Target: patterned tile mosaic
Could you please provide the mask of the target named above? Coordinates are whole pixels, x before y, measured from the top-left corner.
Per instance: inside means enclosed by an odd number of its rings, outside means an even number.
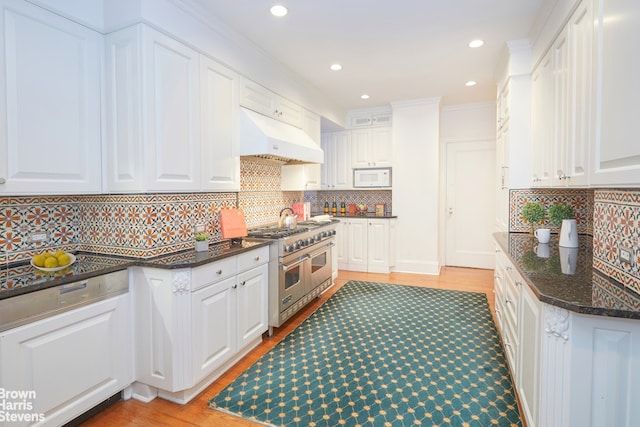
[[[313,214],[322,213],[326,196],[331,204],[335,195],[338,205],[343,197],[347,206],[352,203],[355,204],[364,204],[368,206],[368,212],[374,213],[375,203],[385,203],[386,215],[392,215],[392,190],[345,190],[341,191],[306,191],[304,194],[304,201],[311,203],[311,210]]]
[[[640,191],[610,190],[595,190],[594,214],[593,218],[594,238],[593,252],[594,260],[594,268],[622,283],[626,287],[640,294]],[[620,247],[629,249],[632,254],[632,263],[627,263],[620,260]]]
[[[522,215],[522,209],[529,202],[540,202],[547,210],[553,205],[557,203],[565,203],[573,207],[575,211],[575,217],[579,233],[593,235],[593,219],[594,191],[590,189],[526,189],[524,190],[510,190],[509,219],[510,217],[509,231],[514,232],[529,232],[531,228],[530,224],[526,221]],[[550,228],[552,233],[559,233],[559,228],[550,222],[547,216],[542,223],[545,227]]]
[[[281,209],[303,200],[303,192],[280,192],[280,164],[272,162],[241,160],[241,193],[204,193],[56,196],[0,198],[0,263],[21,261],[45,250],[54,248],[69,251],[84,250],[102,254],[147,258],[193,248],[193,232],[195,225],[203,224],[211,234],[210,243],[222,240],[218,214],[221,208],[238,207],[244,209],[249,227],[275,223]],[[32,242],[30,235],[47,232],[47,242]]]

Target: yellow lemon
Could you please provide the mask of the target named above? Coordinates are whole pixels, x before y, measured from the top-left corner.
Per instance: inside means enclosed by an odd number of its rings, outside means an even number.
[[[64,254],[66,253],[62,250],[59,250],[57,251],[52,255],[57,258],[58,257],[63,254]]]
[[[47,268],[54,268],[58,267],[58,259],[52,256],[45,259],[45,261],[44,266]]]
[[[48,252],[43,253],[42,255],[46,258],[48,258],[53,257],[53,253],[52,255],[51,253],[47,251]]]
[[[38,254],[34,256],[33,257],[33,261],[34,265],[39,267],[43,267],[45,263],[45,256],[42,254]]]
[[[63,252],[63,253],[59,255],[56,257],[58,262],[59,266],[64,266],[69,264],[71,260],[69,255]]]

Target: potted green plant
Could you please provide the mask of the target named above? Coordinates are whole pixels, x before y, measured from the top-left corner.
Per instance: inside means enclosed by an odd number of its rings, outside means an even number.
[[[198,251],[208,251],[209,247],[209,243],[208,241],[210,234],[207,232],[199,232],[195,234],[195,250]]]
[[[535,224],[540,222],[544,219],[546,215],[546,211],[543,205],[539,202],[529,202],[522,208],[522,215],[525,220],[530,223],[531,227],[531,234],[533,234],[535,229]]]
[[[574,218],[575,212],[572,206],[565,203],[557,203],[549,208],[549,217],[551,222],[555,225],[561,227],[560,232],[559,245],[563,247],[576,248],[578,247],[578,238],[576,221]]]
[[[575,214],[574,209],[570,206],[564,203],[557,203],[550,207],[548,212],[550,221],[557,226],[561,226],[564,219],[573,219]]]

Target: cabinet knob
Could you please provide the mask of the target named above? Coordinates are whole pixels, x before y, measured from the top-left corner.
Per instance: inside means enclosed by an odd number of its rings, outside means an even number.
[[[254,259],[256,262],[260,260],[260,257],[258,256],[257,255]]]
[[[221,269],[216,272],[217,275],[221,275],[222,274],[222,270]]]
[[[237,284],[233,284],[235,285],[232,285],[232,289],[236,289],[238,285]]]
[[[246,282],[247,281],[244,281],[240,284],[243,286],[245,286]]]
[[[0,177],[0,184],[5,184],[6,182],[5,178]]]

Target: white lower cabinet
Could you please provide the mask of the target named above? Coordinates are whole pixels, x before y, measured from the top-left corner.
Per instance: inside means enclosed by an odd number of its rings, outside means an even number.
[[[509,258],[498,247],[494,284],[496,316],[515,386],[519,395],[521,412],[529,427],[635,426],[640,424],[640,406],[636,403],[640,390],[640,322],[630,319],[581,314],[541,302],[528,284],[523,281]],[[517,296],[512,292],[514,288],[519,291]],[[520,285],[512,286],[519,279]]]
[[[268,247],[262,247],[239,255],[233,256],[192,269],[167,270],[163,269],[141,268],[134,269],[134,288],[136,299],[135,321],[136,339],[136,382],[133,387],[134,397],[147,402],[157,396],[179,403],[186,403],[222,374],[229,367],[261,342],[262,335],[268,328],[267,297],[268,287]]]
[[[9,391],[21,391],[33,393],[23,401],[30,406],[27,410],[10,410],[3,406],[0,426],[47,425],[63,425],[127,387],[133,380],[130,296],[125,294],[82,307],[0,333],[0,388]],[[12,421],[3,417],[28,414],[42,415],[42,419],[33,419],[29,422]],[[12,399],[0,398],[0,402],[11,403]]]
[[[355,271],[382,273],[388,273],[395,264],[395,219],[351,218],[342,218],[338,230],[339,237],[338,244],[338,264],[340,269]]]

